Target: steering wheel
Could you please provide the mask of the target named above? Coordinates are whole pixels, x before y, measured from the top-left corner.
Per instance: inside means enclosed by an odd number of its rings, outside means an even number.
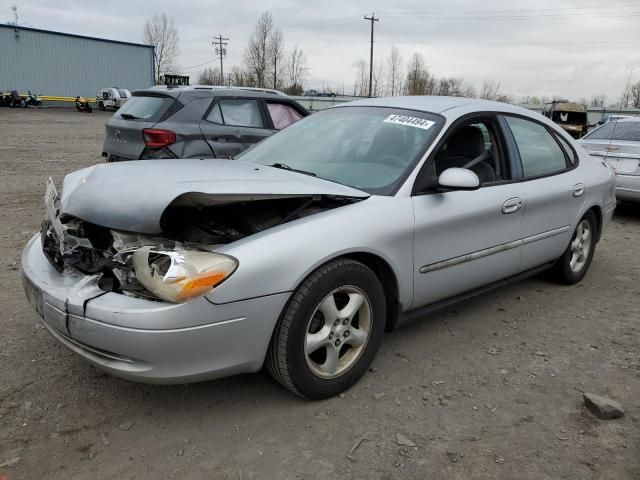
[[[377,159],[374,163],[377,163],[396,166],[400,168],[405,168],[406,165],[402,158],[391,154],[385,154]]]

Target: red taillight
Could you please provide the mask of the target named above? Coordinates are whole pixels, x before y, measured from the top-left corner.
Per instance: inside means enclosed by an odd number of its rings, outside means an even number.
[[[158,129],[144,129],[143,132],[144,142],[147,147],[156,148],[164,147],[173,144],[176,140],[176,136],[173,131]]]

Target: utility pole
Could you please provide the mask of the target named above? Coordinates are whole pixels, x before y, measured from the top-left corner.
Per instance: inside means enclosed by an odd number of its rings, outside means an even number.
[[[217,36],[211,44],[216,46],[215,50],[216,54],[220,59],[220,78],[222,86],[224,86],[223,58],[226,57],[227,50],[226,46],[228,43],[229,38],[223,38],[221,34]]]
[[[370,52],[370,63],[369,86],[369,97],[372,97],[372,84],[373,62],[373,55],[374,33],[374,22],[380,21],[378,20],[380,19],[375,17],[375,13],[372,13],[371,17],[365,16],[364,19],[371,22],[371,29]]]

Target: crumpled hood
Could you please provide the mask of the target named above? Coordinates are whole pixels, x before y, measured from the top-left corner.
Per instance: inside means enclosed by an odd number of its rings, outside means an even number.
[[[368,193],[332,182],[290,171],[244,162],[219,159],[193,159],[173,160],[149,160],[95,165],[72,173],[65,177],[60,202],[60,214],[68,214],[104,227],[141,233],[156,234],[161,233],[160,220],[165,208],[179,197],[192,192],[201,204],[211,205],[256,200],[316,195],[364,198],[369,197]]]

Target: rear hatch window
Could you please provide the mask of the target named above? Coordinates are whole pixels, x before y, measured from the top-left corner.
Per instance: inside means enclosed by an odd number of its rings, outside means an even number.
[[[636,142],[640,142],[640,122],[636,121],[611,121],[589,134],[585,139],[592,140],[630,141]]]
[[[148,95],[133,95],[114,115],[115,118],[119,118],[131,121],[158,122],[176,100],[172,97],[166,96],[152,96]]]

